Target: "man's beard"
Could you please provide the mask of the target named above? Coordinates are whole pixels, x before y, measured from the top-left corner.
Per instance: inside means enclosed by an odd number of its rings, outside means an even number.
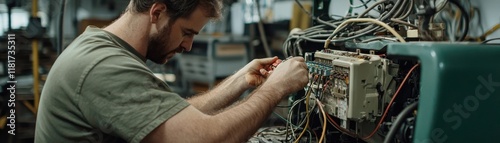
[[[168,42],[170,42],[170,37],[171,30],[172,28],[170,23],[167,24],[169,25],[163,26],[165,27],[159,30],[157,35],[153,35],[148,43],[148,48],[146,56],[146,58],[158,64],[165,64],[168,52],[164,50],[168,50]]]

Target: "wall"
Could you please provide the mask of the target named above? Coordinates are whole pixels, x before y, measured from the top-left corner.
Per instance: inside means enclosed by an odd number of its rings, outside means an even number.
[[[119,16],[125,8],[129,2],[129,0],[67,0],[66,7],[64,14],[64,24],[63,29],[64,41],[65,45],[69,44],[79,34],[78,29],[78,24],[82,19],[86,19],[90,18],[104,20],[110,20]],[[55,37],[56,29],[58,26],[58,16],[61,3],[62,0],[39,0],[40,10],[46,13],[51,13],[48,11],[52,11],[53,15],[52,15],[48,33],[49,37]]]
[[[487,30],[491,28],[495,25],[500,23],[500,17],[498,8],[500,8],[500,0],[471,0],[473,4],[474,5],[479,6],[480,10],[482,15],[481,16],[483,23],[484,24],[482,24],[485,30]],[[500,30],[498,30],[488,37],[486,38],[500,38]]]

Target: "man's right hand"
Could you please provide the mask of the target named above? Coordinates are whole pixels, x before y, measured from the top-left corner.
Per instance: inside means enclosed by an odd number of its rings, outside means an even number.
[[[275,68],[273,72],[262,86],[269,86],[278,91],[284,95],[287,95],[303,88],[308,82],[308,73],[307,66],[303,57],[295,57],[287,60],[280,64]]]

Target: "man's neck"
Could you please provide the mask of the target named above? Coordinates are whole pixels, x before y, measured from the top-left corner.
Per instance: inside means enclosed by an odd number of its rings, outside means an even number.
[[[146,57],[147,49],[149,38],[149,30],[151,29],[151,25],[149,19],[147,15],[137,14],[132,14],[129,12],[125,12],[122,16],[110,25],[103,29],[115,35],[125,41],[130,45],[138,52],[143,56]]]

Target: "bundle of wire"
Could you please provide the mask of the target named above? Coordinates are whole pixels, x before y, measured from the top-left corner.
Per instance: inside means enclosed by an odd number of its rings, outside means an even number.
[[[408,26],[415,27],[414,25],[405,21],[414,9],[414,0],[399,0],[392,4],[392,2],[385,0],[379,0],[365,9],[367,10],[356,16],[352,16],[347,11],[348,15],[340,19],[324,21],[322,19],[310,16],[319,24],[304,30],[290,32],[290,34],[283,44],[283,51],[286,56],[301,56],[303,52],[301,45],[306,42],[324,43],[327,49],[331,43],[350,41],[348,40],[357,40],[358,37],[373,35],[377,32],[389,31],[400,42],[405,42],[404,38],[395,31],[390,25],[401,24]],[[376,10],[380,13],[377,17],[367,14],[372,10],[379,6],[384,9]],[[362,6],[351,6],[351,8],[361,8],[369,2],[363,2]],[[393,39],[393,37],[388,36],[385,38],[378,38],[381,39]],[[390,8],[391,9],[383,10],[386,8]],[[352,9],[348,10],[352,12]]]
[[[447,41],[448,40],[452,42],[458,41],[462,41],[466,40],[466,37],[469,32],[469,28],[470,19],[473,18],[469,16],[469,11],[470,12],[474,11],[470,1],[452,0],[450,0],[446,2],[452,5],[446,5],[441,8],[438,8],[433,20],[444,23],[446,25],[446,29],[445,33],[447,37]],[[465,7],[461,4],[466,4],[469,6]],[[477,19],[480,20],[480,18]]]

